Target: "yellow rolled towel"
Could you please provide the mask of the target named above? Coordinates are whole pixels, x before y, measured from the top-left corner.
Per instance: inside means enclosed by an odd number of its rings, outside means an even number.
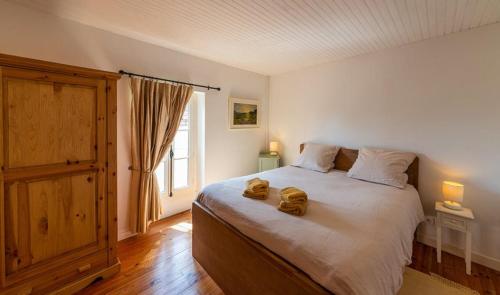
[[[252,190],[246,189],[243,194],[244,197],[256,199],[262,200],[266,199],[268,195],[269,190],[267,187],[267,189],[256,192]]]
[[[286,213],[294,215],[301,216],[305,214],[307,207],[307,202],[297,203],[292,203],[284,201],[280,201],[280,203],[278,209],[279,210]]]
[[[269,181],[260,179],[261,178],[254,178],[247,181],[247,190],[253,191],[254,192],[258,192],[267,191],[269,187]]]
[[[280,191],[281,200],[286,202],[293,203],[302,203],[307,201],[308,199],[307,194],[303,191],[295,187],[286,187]]]

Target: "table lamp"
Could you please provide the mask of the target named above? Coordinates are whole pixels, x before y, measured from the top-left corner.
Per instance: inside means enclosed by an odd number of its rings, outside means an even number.
[[[271,141],[269,145],[270,156],[271,155],[278,155],[279,147],[279,143],[276,141]]]
[[[443,181],[442,190],[443,196],[445,200],[443,204],[446,207],[453,210],[462,210],[462,206],[461,204],[463,200],[464,189],[464,185],[462,184],[450,181]]]

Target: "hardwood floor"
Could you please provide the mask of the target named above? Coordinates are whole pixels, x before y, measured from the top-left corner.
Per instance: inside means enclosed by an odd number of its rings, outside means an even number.
[[[442,251],[442,263],[437,263],[436,249],[414,241],[411,267],[422,272],[428,273],[431,272],[470,288],[476,290],[482,294],[495,294],[500,295],[500,272],[494,270],[472,262],[471,269],[471,275],[466,275],[464,259]]]
[[[122,264],[122,271],[114,277],[104,281],[97,282],[77,294],[224,294],[201,267],[191,256],[191,234],[190,230],[191,216],[188,211],[165,219],[155,224],[147,234],[140,236],[135,236],[119,242],[118,247],[118,255]]]
[[[127,239],[118,243],[118,254],[122,263],[122,271],[114,277],[105,281],[97,282],[77,294],[223,294],[219,287],[212,280],[196,261],[191,257],[191,234],[190,230],[191,216],[188,211],[163,220],[155,225],[148,234]],[[483,294],[500,294],[500,273],[480,265],[472,263],[472,276],[465,275],[465,264],[463,259],[443,252],[443,260],[442,264],[437,264],[435,249],[419,243],[414,243],[413,257],[411,267],[423,272],[432,272],[476,290]]]

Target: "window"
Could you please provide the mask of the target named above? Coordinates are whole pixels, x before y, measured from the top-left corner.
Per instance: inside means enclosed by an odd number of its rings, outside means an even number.
[[[191,137],[191,102],[186,107],[185,111],[171,147],[171,150],[167,152],[163,160],[156,169],[155,173],[157,177],[160,190],[163,193],[168,193],[177,190],[190,187],[191,186],[190,179],[190,165],[192,144],[190,139]]]
[[[173,189],[179,189],[188,186],[189,156],[190,148],[190,139],[189,141],[190,133],[190,105],[188,105],[184,113],[179,127],[174,140],[173,147]]]

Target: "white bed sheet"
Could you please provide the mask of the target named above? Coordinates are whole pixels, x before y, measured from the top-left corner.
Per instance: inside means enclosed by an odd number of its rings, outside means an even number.
[[[338,295],[349,294],[396,294],[402,284],[403,267],[411,262],[413,234],[418,224],[424,220],[424,216],[418,192],[410,185],[403,189],[348,178],[345,172],[335,171],[323,173],[290,166],[243,177],[236,178],[209,185],[203,189],[197,199],[218,216],[235,227],[245,235],[258,242],[305,272],[316,282]],[[278,211],[276,207],[279,202],[279,190],[287,186],[295,186],[305,191],[310,198],[306,214],[301,217],[294,216]],[[268,199],[264,201],[245,198],[241,195],[245,185],[245,181],[256,176],[270,181],[270,194]]]

